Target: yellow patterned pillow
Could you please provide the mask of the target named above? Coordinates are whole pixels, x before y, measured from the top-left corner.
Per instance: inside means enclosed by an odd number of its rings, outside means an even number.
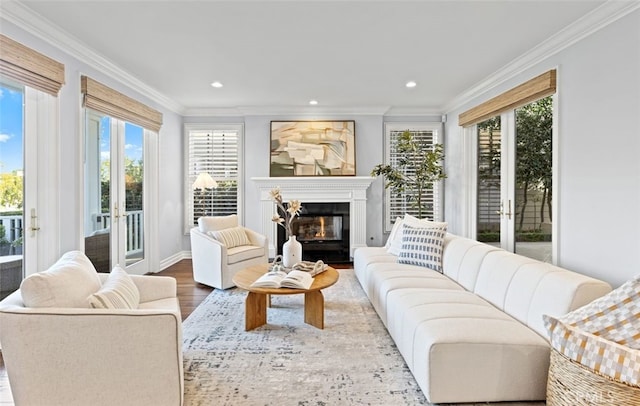
[[[129,275],[121,267],[116,266],[112,271],[100,290],[89,297],[89,302],[93,308],[110,309],[137,309],[139,305],[140,299],[139,290]]]
[[[239,226],[216,231],[210,231],[209,235],[224,245],[228,248],[233,248],[239,246],[248,245],[252,245],[243,227]]]

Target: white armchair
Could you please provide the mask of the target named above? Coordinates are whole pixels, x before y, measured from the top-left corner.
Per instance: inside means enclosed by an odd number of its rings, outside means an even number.
[[[97,274],[81,251],[67,253],[51,269],[57,267],[58,285],[46,280],[50,288],[58,288],[56,293],[42,287],[31,294],[24,286],[0,302],[0,342],[15,405],[168,405],[181,406],[183,401],[182,326],[175,279],[170,277],[129,275],[139,292],[139,306],[133,309],[113,309],[91,308],[85,304],[86,292],[95,283],[98,287],[108,279],[111,274]],[[67,302],[59,306],[44,304],[49,299]],[[36,307],[27,307],[34,299],[40,302]],[[77,304],[68,304],[74,294]],[[87,269],[80,270],[79,264],[88,264]]]
[[[225,289],[235,286],[232,279],[237,272],[247,267],[268,262],[268,242],[267,237],[247,228],[238,225],[237,215],[215,217],[202,217],[198,219],[198,226],[190,229],[191,247],[194,281],[220,289]],[[225,240],[225,235],[232,235],[234,231],[241,231],[246,235],[246,241],[242,241],[236,236],[231,236],[226,246],[221,240]]]

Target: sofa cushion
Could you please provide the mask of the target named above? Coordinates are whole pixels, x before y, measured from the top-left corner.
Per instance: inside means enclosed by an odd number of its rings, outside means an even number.
[[[398,259],[398,263],[422,266],[433,270],[442,273],[442,254],[444,239],[446,232],[446,228],[416,228],[406,223],[402,225],[402,247]]]
[[[264,255],[264,247],[259,246],[247,245],[232,248],[227,251],[227,262],[229,265],[233,264],[250,259],[260,257]]]
[[[409,288],[391,291],[387,300],[388,330],[416,379],[430,402],[437,403],[501,401],[518,399],[544,400],[546,391],[546,373],[549,363],[549,346],[546,340],[524,325],[470,292],[461,290]]]
[[[224,245],[228,248],[233,248],[239,246],[248,245],[252,245],[243,227],[238,226],[230,228],[216,231],[209,231],[208,234],[215,239]]]
[[[26,307],[67,307],[90,308],[89,296],[99,290],[101,286],[100,280],[96,271],[90,260],[80,251],[71,251],[62,255],[60,259],[45,271],[33,274],[24,279],[20,287],[21,294]]]
[[[137,309],[140,301],[140,294],[137,287],[127,272],[117,265],[112,271],[100,290],[89,297],[91,307],[105,309]]]

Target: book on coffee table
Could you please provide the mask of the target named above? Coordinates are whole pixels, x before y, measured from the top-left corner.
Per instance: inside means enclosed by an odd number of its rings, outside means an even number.
[[[308,272],[293,270],[288,273],[281,271],[271,271],[264,274],[253,283],[252,283],[251,287],[266,288],[284,288],[305,289],[309,289],[313,282],[313,277]]]

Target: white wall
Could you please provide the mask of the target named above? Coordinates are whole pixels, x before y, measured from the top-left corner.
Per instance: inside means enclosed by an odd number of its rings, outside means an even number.
[[[50,153],[58,153],[60,165],[58,176],[60,187],[58,194],[60,213],[60,225],[59,236],[61,253],[82,247],[83,241],[83,218],[82,214],[83,190],[81,179],[83,168],[82,156],[83,134],[82,129],[83,123],[80,88],[80,75],[86,75],[163,113],[164,123],[159,133],[159,161],[161,181],[158,196],[159,202],[159,219],[148,220],[158,222],[159,238],[159,251],[162,258],[181,251],[182,247],[182,161],[181,157],[182,145],[182,117],[175,113],[159,105],[143,95],[130,89],[72,56],[35,37],[9,22],[2,20],[0,25],[2,34],[60,62],[65,65],[65,83],[58,96],[60,109],[60,148]],[[40,227],[46,227],[46,219],[41,219]],[[159,258],[154,258],[152,262],[159,263]]]
[[[550,69],[557,68],[558,124],[558,141],[559,173],[557,199],[558,211],[554,218],[558,225],[558,264],[569,269],[607,281],[616,287],[640,272],[640,11],[635,11],[547,59],[510,81],[447,114],[446,136],[447,172],[449,176],[445,185],[446,205],[445,215],[454,233],[464,230],[467,209],[454,203],[456,196],[464,196],[466,185],[464,173],[460,169],[464,158],[462,132],[457,125],[459,113]]]

